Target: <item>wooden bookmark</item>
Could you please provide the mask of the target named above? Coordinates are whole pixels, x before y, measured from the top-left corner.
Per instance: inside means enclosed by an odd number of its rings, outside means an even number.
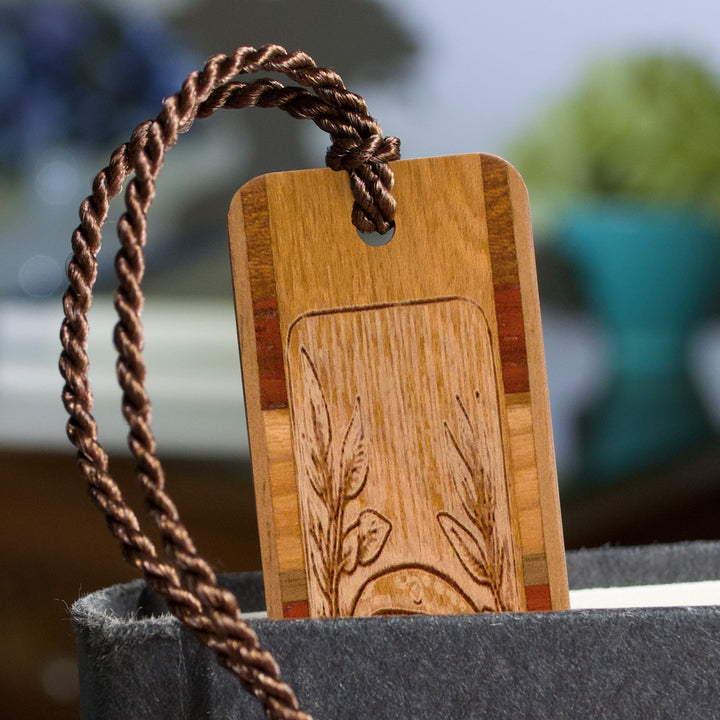
[[[247,410],[269,616],[273,618],[566,609],[568,596],[529,212],[523,181],[512,167],[493,155],[468,155],[395,162],[396,229],[391,241],[381,247],[366,245],[350,222],[351,193],[345,176],[328,169],[271,174],[251,181],[236,194],[229,213],[229,232]]]

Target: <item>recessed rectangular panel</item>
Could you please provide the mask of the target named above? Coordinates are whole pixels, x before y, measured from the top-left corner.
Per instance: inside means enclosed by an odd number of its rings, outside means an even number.
[[[491,337],[484,313],[474,302],[462,299],[443,300],[370,307],[304,315],[290,327],[287,360],[301,525],[308,580],[309,612],[314,616],[460,612],[524,609],[522,574],[515,550],[502,440],[502,424]]]

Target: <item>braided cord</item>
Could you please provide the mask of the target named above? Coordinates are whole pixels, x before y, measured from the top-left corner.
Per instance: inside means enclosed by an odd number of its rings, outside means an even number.
[[[65,317],[61,330],[60,370],[64,379],[63,402],[69,416],[66,433],[77,450],[77,462],[95,503],[103,513],[128,562],[143,572],[150,587],[163,597],[171,609],[263,705],[266,717],[279,720],[311,720],[309,715],[301,711],[293,690],[283,681],[273,656],[261,646],[256,635],[241,619],[235,595],[219,586],[215,573],[198,552],[169,495],[150,424],[150,401],[145,388],[144,337],[141,319],[143,304],[144,247],[147,239],[147,214],[155,193],[155,181],[163,165],[165,153],[197,118],[207,117],[220,108],[277,107],[300,119],[311,119],[333,139],[325,161],[330,168],[348,171],[354,200],[351,218],[361,232],[385,232],[393,226],[395,206],[391,193],[393,177],[387,162],[399,158],[399,140],[383,137],[380,127],[369,115],[363,99],[347,90],[335,71],[319,67],[303,52],[288,53],[277,44],[258,48],[240,47],[231,55],[212,56],[203,69],[189,74],[178,93],[166,100],[158,117],[138,125],[130,139],[112,154],[109,164],[95,176],[91,194],[80,206],[80,223],[72,235],[73,256],[68,266],[69,286],[63,297]],[[161,558],[152,540],[146,535],[108,470],[108,456],[98,440],[87,356],[88,320],[103,229],[111,200],[119,194],[131,174],[125,195],[126,211],[118,221],[119,250],[114,261],[119,283],[114,299],[119,318],[113,337],[118,351],[117,374],[123,393],[122,410],[129,427],[128,443],[136,461],[136,473],[150,517],[160,531],[166,559]],[[237,82],[235,76],[264,70],[283,73],[302,87],[286,87],[276,81],[264,79],[249,83]]]

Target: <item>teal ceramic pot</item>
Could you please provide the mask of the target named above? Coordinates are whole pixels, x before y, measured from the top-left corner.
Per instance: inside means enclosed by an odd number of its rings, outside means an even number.
[[[569,215],[561,228],[561,247],[576,268],[590,308],[607,333],[612,379],[601,402],[583,418],[583,448],[580,482],[590,483],[606,482],[649,469],[678,457],[709,441],[714,433],[688,373],[688,341],[713,308],[720,266],[720,237],[717,226],[704,216],[683,208],[609,203],[584,207]]]

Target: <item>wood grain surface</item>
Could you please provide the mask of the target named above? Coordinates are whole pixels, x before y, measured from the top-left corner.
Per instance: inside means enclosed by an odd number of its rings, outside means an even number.
[[[229,213],[230,243],[266,590],[270,617],[284,617],[566,609],[567,589],[529,214],[524,186],[514,169],[494,156],[470,155],[395,162],[397,211],[395,237],[381,248],[365,245],[349,221],[351,198],[346,178],[327,169],[275,174],[253,180],[236,195]]]

